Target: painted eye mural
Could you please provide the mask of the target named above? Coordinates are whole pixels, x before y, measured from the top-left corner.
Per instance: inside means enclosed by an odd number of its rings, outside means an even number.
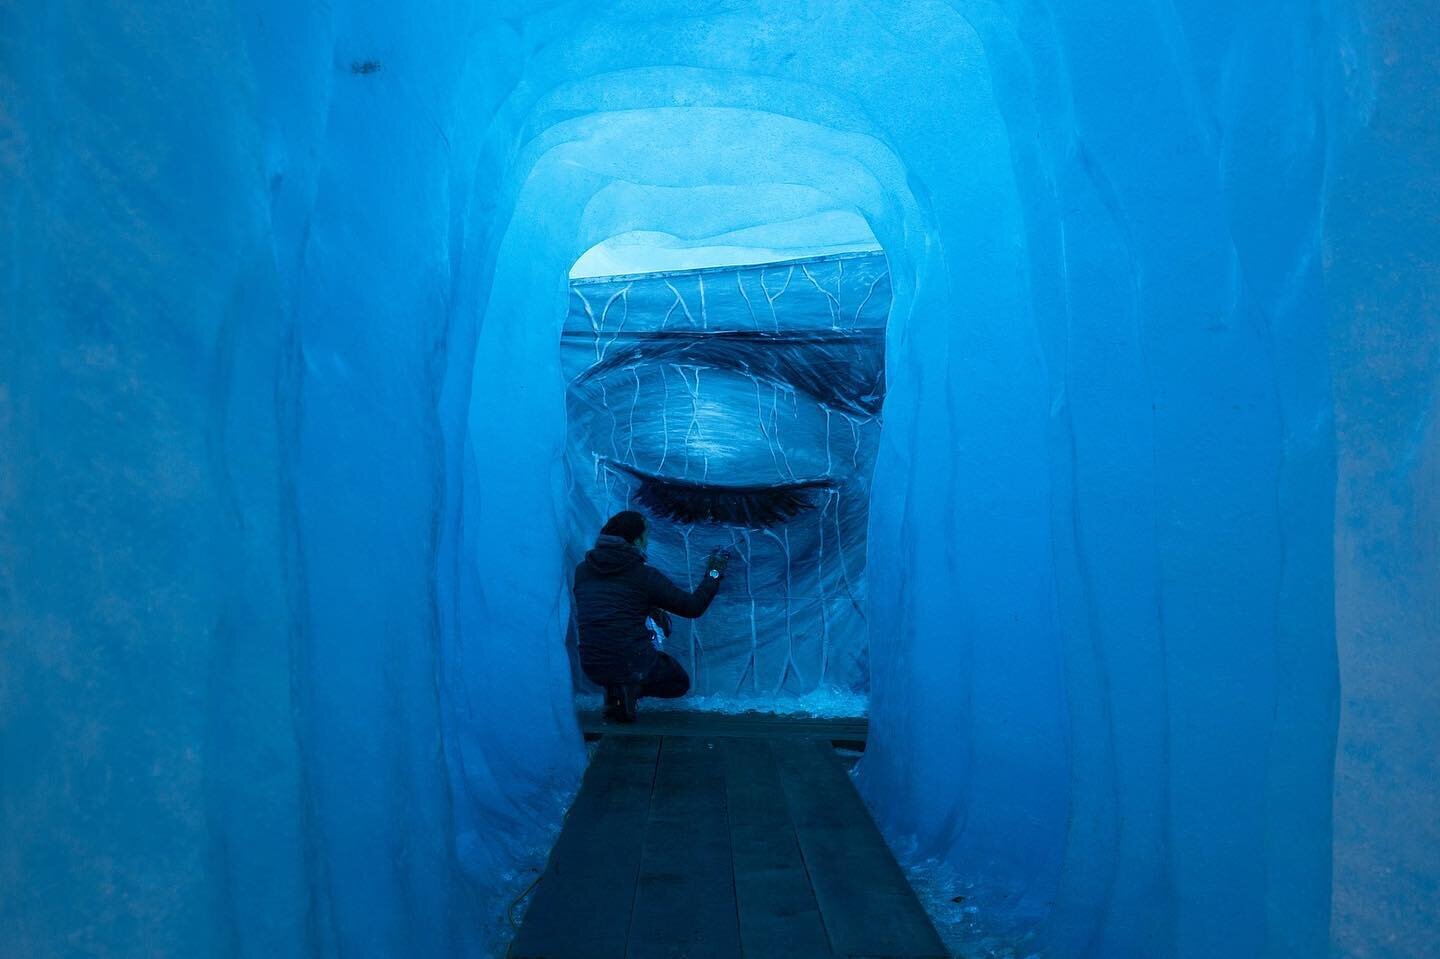
[[[701,621],[678,621],[664,648],[688,668],[697,694],[789,696],[825,689],[864,693],[868,688],[868,631],[864,616],[866,529],[884,386],[884,329],[891,302],[889,273],[882,253],[860,253],[760,265],[573,280],[561,347],[567,392],[572,561],[578,561],[607,517],[624,508],[638,509],[650,518],[649,560],[686,589],[695,587],[706,554],[718,545],[733,552],[726,585]]]

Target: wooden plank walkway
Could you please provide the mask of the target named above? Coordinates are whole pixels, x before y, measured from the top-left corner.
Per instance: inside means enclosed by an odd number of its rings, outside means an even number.
[[[726,734],[672,732],[658,735],[607,726],[509,955],[513,959],[817,959],[824,957],[939,959],[948,955],[837,758],[826,734],[801,724],[792,735],[770,723],[770,735],[740,733],[743,724],[730,724]]]

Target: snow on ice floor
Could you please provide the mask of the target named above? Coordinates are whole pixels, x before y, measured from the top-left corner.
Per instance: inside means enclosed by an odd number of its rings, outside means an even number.
[[[953,869],[938,859],[919,859],[907,848],[891,846],[911,885],[952,956],[968,959],[1043,959],[1028,935],[1014,931],[998,929],[981,908],[971,902],[975,895],[975,886],[958,878]]]
[[[688,696],[670,700],[645,698],[642,708],[646,711],[694,711],[730,715],[760,714],[819,719],[850,719],[868,717],[869,699],[865,694],[832,689],[818,689],[795,697],[738,697],[724,695]],[[598,694],[578,694],[575,701],[578,709],[598,711],[604,707],[603,695]]]

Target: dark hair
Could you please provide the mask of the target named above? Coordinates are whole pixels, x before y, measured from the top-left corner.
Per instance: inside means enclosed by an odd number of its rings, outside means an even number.
[[[646,523],[643,515],[636,511],[628,510],[616,514],[609,519],[601,529],[601,534],[618,536],[633,544],[643,536],[646,530]]]

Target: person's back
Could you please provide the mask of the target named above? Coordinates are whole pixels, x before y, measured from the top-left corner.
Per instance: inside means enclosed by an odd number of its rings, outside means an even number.
[[[638,512],[625,511],[608,520],[595,546],[575,569],[573,589],[581,666],[588,678],[607,689],[607,710],[620,719],[633,719],[634,699],[646,695],[672,698],[688,692],[689,678],[678,662],[655,648],[646,617],[657,619],[668,633],[668,612],[692,619],[704,613],[718,590],[725,564],[723,555],[711,555],[703,582],[693,593],[683,591],[645,561],[645,520]]]
[[[651,575],[660,575],[647,564],[641,551],[621,537],[602,534],[574,573],[575,611],[582,668],[592,680],[604,686],[631,682],[648,672],[658,655],[646,619],[654,605],[650,598],[652,590]]]

